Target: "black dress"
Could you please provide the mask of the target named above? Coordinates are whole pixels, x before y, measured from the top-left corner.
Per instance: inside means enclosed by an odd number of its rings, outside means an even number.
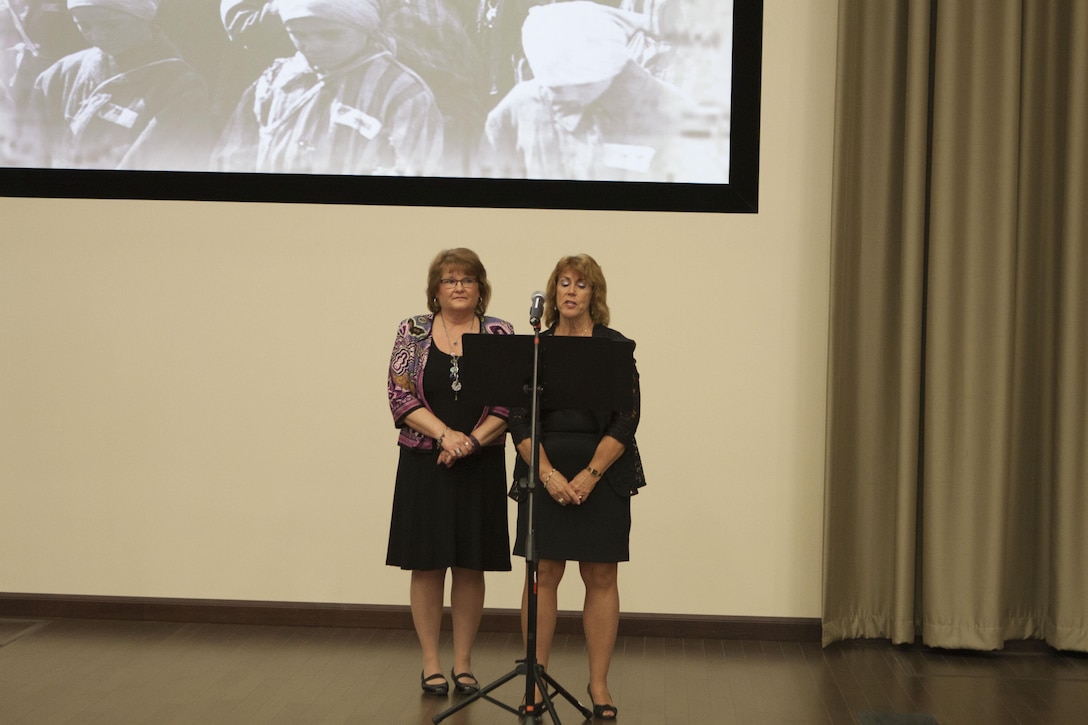
[[[509,571],[511,566],[507,518],[505,449],[500,445],[489,445],[447,467],[437,463],[437,451],[421,451],[401,447],[394,496],[386,564],[411,570],[430,570],[457,567],[485,571]],[[450,386],[451,357],[431,345],[425,370],[423,396],[433,411],[453,429],[470,432],[480,417],[480,407],[456,398]],[[460,366],[467,365],[462,357]]]
[[[574,410],[543,410],[541,417],[541,442],[550,461],[569,481],[588,465],[602,436],[609,435],[626,444],[625,452],[602,476],[587,499],[579,505],[560,506],[543,488],[537,488],[535,537],[537,554],[540,559],[594,562],[617,562],[629,560],[629,538],[631,526],[631,498],[645,482],[641,461],[634,435],[639,419],[640,400],[637,370],[633,382],[633,404],[631,410],[608,413]],[[509,425],[511,436],[516,444],[528,437],[527,410],[512,411]],[[520,501],[514,554],[525,557],[525,538],[528,510],[525,501]],[[592,336],[624,340],[621,334],[602,325],[596,325]],[[528,465],[519,456],[514,473],[515,481],[526,474]]]

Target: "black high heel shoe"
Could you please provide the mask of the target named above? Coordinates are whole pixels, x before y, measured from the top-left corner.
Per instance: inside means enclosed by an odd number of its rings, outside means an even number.
[[[595,719],[608,720],[617,720],[618,708],[612,704],[597,704],[593,701],[593,697],[589,685],[587,685],[587,693],[589,695],[593,711],[593,716]]]
[[[470,695],[480,691],[479,682],[471,672],[455,673],[451,668],[451,675],[456,693],[463,695]],[[472,682],[462,682],[463,678],[472,680]]]
[[[518,714],[522,717],[532,717],[535,719],[539,719],[543,716],[545,709],[545,703],[543,699],[534,702],[531,708],[523,701],[518,708]],[[548,697],[552,697],[550,693]]]
[[[425,676],[424,672],[421,671],[420,681],[423,692],[428,695],[443,696],[447,695],[449,690],[449,684],[445,677],[440,673],[435,673],[429,676]],[[436,678],[441,679],[440,683],[431,684]]]
[[[538,719],[542,718],[544,713],[545,704],[542,700],[534,703],[531,710],[527,705],[523,703],[518,706],[518,713],[520,717],[533,717],[534,719]]]

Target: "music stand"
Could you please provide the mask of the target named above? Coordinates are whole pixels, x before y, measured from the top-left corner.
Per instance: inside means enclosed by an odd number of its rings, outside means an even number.
[[[602,338],[566,338],[532,335],[501,335],[465,334],[462,338],[465,360],[470,363],[461,368],[462,395],[474,403],[529,408],[531,452],[528,477],[518,482],[528,506],[525,537],[526,581],[526,656],[509,672],[433,718],[435,724],[482,698],[515,714],[541,719],[546,711],[550,713],[554,724],[561,725],[550,695],[562,695],[588,720],[594,715],[542,668],[536,657],[538,563],[535,544],[535,499],[539,477],[539,426],[541,405],[604,411],[630,408],[633,395],[632,381],[634,372],[634,341]],[[490,696],[491,692],[522,674],[525,678],[525,712],[518,710]],[[535,711],[535,692],[539,688],[544,703],[541,712]],[[549,695],[549,684],[555,691]]]

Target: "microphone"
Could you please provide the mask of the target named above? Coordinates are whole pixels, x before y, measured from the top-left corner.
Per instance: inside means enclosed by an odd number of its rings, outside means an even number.
[[[544,312],[545,296],[543,292],[537,291],[532,294],[531,301],[531,306],[529,312],[529,318],[530,324],[535,330],[539,330]]]

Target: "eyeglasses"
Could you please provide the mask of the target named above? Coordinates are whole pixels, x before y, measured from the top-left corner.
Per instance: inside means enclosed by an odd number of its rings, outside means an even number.
[[[448,278],[443,278],[439,280],[441,285],[445,288],[451,289],[456,287],[459,284],[466,288],[473,287],[477,285],[478,280],[473,277],[465,277],[460,279]]]

